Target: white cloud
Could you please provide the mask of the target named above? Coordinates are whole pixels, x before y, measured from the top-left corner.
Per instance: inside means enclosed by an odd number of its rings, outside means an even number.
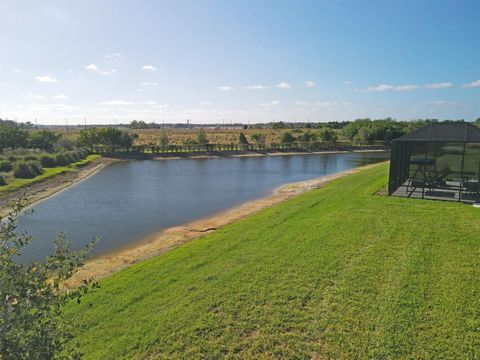
[[[142,86],[158,86],[158,83],[156,82],[143,82],[139,85]]]
[[[316,108],[320,107],[347,106],[351,104],[347,102],[338,102],[318,101],[313,102],[303,101],[295,101],[294,104],[298,106],[308,106]]]
[[[260,105],[262,106],[272,106],[279,105],[280,103],[280,101],[278,100],[274,100],[268,103],[264,103]]]
[[[394,89],[396,91],[409,91],[414,90],[418,88],[418,85],[397,85],[399,86],[395,86]]]
[[[480,80],[475,80],[477,81],[470,82],[472,83],[465,84],[461,87],[468,88],[473,88],[480,87]]]
[[[36,80],[40,82],[54,83],[58,82],[58,80],[54,78],[47,75],[44,75],[40,76],[35,76],[35,80]]]
[[[135,103],[135,102],[119,100],[112,100],[103,102],[99,103],[102,105],[134,105]]]
[[[145,65],[141,68],[144,70],[153,71],[153,72],[157,71],[157,68],[152,65]]]
[[[202,105],[212,105],[212,103],[210,102],[204,101],[200,101],[198,102]]]
[[[32,97],[38,100],[42,100],[46,99],[46,97],[42,95],[35,95]]]
[[[371,86],[367,87],[365,91],[370,92],[382,92],[394,89],[394,86],[385,84],[379,84],[381,85]]]
[[[448,88],[453,86],[453,84],[448,82],[443,82],[445,83],[435,83],[427,84],[426,83],[425,88],[430,89],[441,89]]]
[[[13,69],[12,71],[17,73],[22,72],[23,72],[23,70],[16,68],[17,69]]]
[[[111,75],[117,71],[116,69],[112,68],[111,68],[107,70],[100,70],[100,69],[97,65],[93,64],[90,64],[85,67],[87,69],[85,70],[93,71],[99,74],[104,75]]]
[[[282,82],[278,84],[277,87],[283,89],[290,89],[291,87],[292,86],[288,83],[286,82]]]
[[[308,88],[312,88],[316,86],[316,83],[312,81],[308,80],[310,81],[305,81],[305,86]]]
[[[347,85],[351,85],[352,83],[353,82],[349,80],[346,80],[342,82],[344,83],[342,84]]]
[[[50,98],[52,99],[59,100],[64,100],[69,98],[67,96],[62,94],[58,94],[58,95],[51,96]]]
[[[233,90],[233,88],[229,86],[225,86],[225,85],[223,86],[219,86],[218,89],[224,91],[229,91]]]
[[[102,71],[98,72],[103,75],[113,75],[111,74],[116,73],[117,70],[112,68],[112,69]]]
[[[438,100],[434,101],[428,101],[424,103],[428,105],[440,106],[444,105],[449,106],[456,106],[458,103],[454,101],[447,101],[441,100]]]
[[[262,84],[258,84],[256,85],[252,85],[244,87],[244,89],[249,90],[260,90],[269,89],[269,86],[261,85]]]
[[[85,69],[88,70],[93,71],[97,71],[99,70],[98,66],[97,66],[94,64],[90,64],[86,66]]]
[[[142,101],[138,102],[121,100],[112,100],[103,102],[98,103],[101,105],[116,106],[123,106],[142,105],[154,105],[158,107],[162,107],[166,106],[165,104],[161,105],[160,105],[155,101]]]
[[[110,59],[120,58],[121,56],[121,54],[116,52],[115,52],[105,55],[105,58]]]

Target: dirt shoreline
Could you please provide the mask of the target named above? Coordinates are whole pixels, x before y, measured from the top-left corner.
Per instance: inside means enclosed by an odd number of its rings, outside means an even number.
[[[0,218],[5,217],[11,210],[11,204],[21,196],[25,194],[29,200],[30,206],[48,198],[69,187],[93,175],[108,165],[119,160],[108,158],[99,158],[90,164],[78,169],[78,171],[59,174],[46,179],[42,182],[36,183],[26,187],[7,194],[0,199]]]
[[[82,267],[66,285],[69,288],[77,286],[85,279],[93,278],[100,279],[141,261],[161,254],[180,245],[214,231],[224,226],[294,197],[311,190],[320,188],[331,181],[356,172],[379,165],[378,163],[343,171],[339,173],[318,178],[284,185],[276,189],[272,195],[259,199],[246,202],[240,205],[206,218],[200,219],[184,225],[168,228],[136,242],[130,247],[124,248],[109,254],[97,257],[90,260]]]
[[[390,151],[387,149],[363,149],[359,150],[335,150],[313,151],[293,151],[289,150],[285,151],[279,150],[267,152],[259,151],[228,151],[216,152],[218,151],[210,152],[182,153],[177,153],[159,154],[149,157],[149,159],[156,160],[168,160],[191,159],[220,158],[218,157],[257,157],[280,156],[307,155],[333,154],[348,153],[377,152],[383,152]]]

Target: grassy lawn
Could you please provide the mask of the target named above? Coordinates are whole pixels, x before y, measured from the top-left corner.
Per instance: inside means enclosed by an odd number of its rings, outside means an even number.
[[[9,181],[7,185],[0,187],[0,194],[8,193],[23,188],[32,184],[37,183],[56,175],[74,171],[81,167],[89,164],[98,159],[101,155],[89,155],[84,159],[66,166],[62,166],[53,168],[44,168],[44,173],[31,179],[20,179],[12,177],[8,179]]]
[[[480,359],[480,210],[462,204],[397,198],[373,195],[387,184],[387,165],[383,164],[333,182],[323,188],[310,192],[205,236],[158,257],[140,263],[99,282],[102,288],[86,297],[80,305],[73,305],[66,309],[67,318],[78,323],[78,339],[87,359],[145,358],[285,358],[454,359]]]

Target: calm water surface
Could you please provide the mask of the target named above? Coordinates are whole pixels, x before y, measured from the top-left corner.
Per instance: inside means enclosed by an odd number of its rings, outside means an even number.
[[[112,164],[93,176],[33,206],[34,214],[22,216],[19,222],[19,229],[28,231],[34,238],[33,243],[23,251],[22,261],[43,260],[52,250],[51,240],[60,232],[64,232],[75,248],[83,247],[98,235],[101,239],[95,246],[93,257],[127,246],[135,241],[165,228],[189,222],[221,211],[246,201],[268,195],[279,185],[320,177],[363,165],[382,161],[388,158],[388,153],[367,153],[357,153],[258,157],[197,159],[156,161],[133,161]]]

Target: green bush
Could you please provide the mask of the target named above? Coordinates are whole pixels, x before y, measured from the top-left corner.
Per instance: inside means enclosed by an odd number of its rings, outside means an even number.
[[[16,156],[12,155],[10,155],[7,159],[11,162],[13,163],[14,162],[18,160],[18,158]]]
[[[0,161],[0,172],[8,172],[12,170],[13,166],[11,162],[7,160],[4,160]]]
[[[71,162],[76,162],[80,160],[81,158],[81,156],[78,151],[72,151],[67,154],[72,158],[73,161]]]
[[[5,176],[0,175],[0,186],[4,186],[8,184],[7,183],[4,177]]]
[[[27,155],[22,158],[26,161],[34,161],[38,160],[36,156],[34,155]]]
[[[17,162],[14,167],[13,169],[14,175],[16,178],[26,179],[30,179],[35,177],[36,175],[34,171],[32,171],[32,170],[28,163],[24,162]]]
[[[52,168],[56,166],[56,164],[55,157],[51,155],[45,155],[47,154],[40,156],[40,162],[43,168]]]
[[[38,161],[32,161],[27,163],[31,170],[35,175],[39,175],[43,173],[43,169],[41,165]]]
[[[69,164],[70,163],[68,158],[67,157],[65,153],[57,153],[55,156],[55,161],[58,167],[59,166],[65,166]]]

